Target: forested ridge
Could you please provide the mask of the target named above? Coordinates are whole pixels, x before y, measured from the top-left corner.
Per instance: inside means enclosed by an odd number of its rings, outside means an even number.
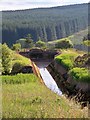
[[[3,11],[2,14],[2,37],[3,43],[5,42],[10,46],[14,43],[19,39],[24,37],[28,34],[31,34],[34,41],[36,41],[40,38],[44,41],[48,41],[55,40],[61,38],[66,37],[81,30],[86,29],[88,25],[88,4],[79,4],[75,5],[61,6],[49,8],[45,8],[29,9],[25,10],[7,11]]]

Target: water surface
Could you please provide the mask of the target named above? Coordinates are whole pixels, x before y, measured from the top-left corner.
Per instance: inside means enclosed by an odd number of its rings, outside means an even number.
[[[62,93],[60,89],[58,87],[52,76],[50,74],[46,68],[39,68],[40,73],[43,80],[46,86],[54,92],[58,94],[58,95],[62,95]]]

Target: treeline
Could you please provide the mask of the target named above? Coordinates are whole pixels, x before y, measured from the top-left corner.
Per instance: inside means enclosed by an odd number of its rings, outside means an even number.
[[[2,14],[2,37],[3,43],[5,42],[10,46],[14,43],[19,39],[24,37],[28,34],[31,34],[34,41],[36,41],[40,38],[44,41],[48,41],[55,40],[61,38],[66,37],[74,33],[86,28],[88,25],[88,4],[80,4],[78,5],[72,5],[64,6],[49,8],[41,8],[35,9],[29,10],[31,9],[26,10],[8,11],[3,11]]]

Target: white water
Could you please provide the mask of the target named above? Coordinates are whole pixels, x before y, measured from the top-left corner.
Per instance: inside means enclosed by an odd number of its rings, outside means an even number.
[[[54,92],[58,94],[58,95],[62,95],[62,93],[60,89],[58,87],[56,83],[46,68],[39,68],[40,73],[43,80],[46,86]]]

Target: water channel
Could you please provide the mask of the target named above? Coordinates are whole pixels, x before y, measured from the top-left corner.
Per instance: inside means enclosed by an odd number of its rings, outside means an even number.
[[[46,61],[38,61],[40,62],[35,62],[38,67],[42,78],[46,86],[55,93],[59,95],[62,95],[62,93],[60,89],[58,87],[55,81],[49,72],[46,67],[50,64],[50,61],[44,62]]]

